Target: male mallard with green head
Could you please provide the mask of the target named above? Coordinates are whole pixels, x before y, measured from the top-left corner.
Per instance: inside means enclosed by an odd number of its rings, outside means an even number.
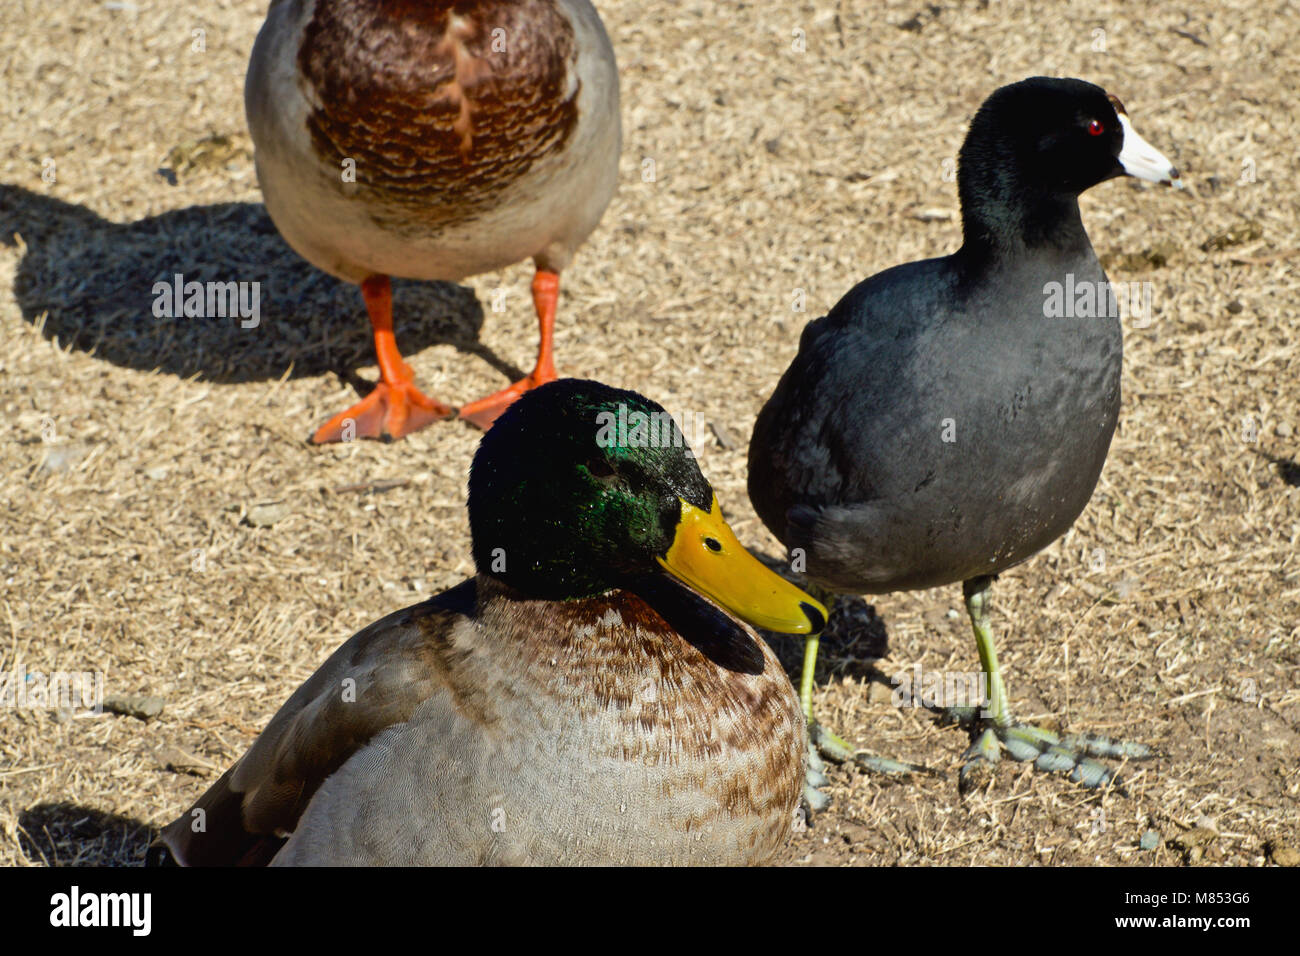
[[[284,238],[305,259],[331,275],[360,284],[373,330],[381,380],[369,395],[319,428],[312,441],[329,442],[351,437],[402,437],[457,410],[422,394],[398,351],[393,332],[390,277],[455,281],[532,258],[537,266],[532,291],[542,334],[534,372],[500,392],[460,408],[459,415],[486,429],[508,404],[528,389],[555,379],[552,338],[561,271],[598,223],[615,190],[621,138],[617,73],[613,50],[594,7],[583,0],[274,0],[253,49],[245,90],[246,109],[266,208]]]
[[[745,622],[785,633],[816,633],[825,622],[825,607],[759,564],[738,542],[676,426],[654,430],[655,442],[608,426],[619,418],[668,423],[666,411],[636,393],[566,378],[523,395],[483,438],[471,467],[468,506],[477,575],[430,600],[390,615],[353,636],[288,700],[248,751],[190,810],[164,829],[154,847],[184,864],[581,864],[762,863],[790,836],[803,784],[805,734],[798,698],[771,650]]]

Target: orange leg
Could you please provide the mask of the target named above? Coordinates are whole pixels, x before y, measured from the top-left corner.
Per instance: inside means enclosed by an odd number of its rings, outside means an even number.
[[[553,381],[557,378],[553,360],[553,332],[559,292],[559,274],[539,269],[536,273],[532,285],[532,293],[540,327],[540,342],[535,368],[531,374],[500,391],[462,407],[459,416],[486,430],[507,407],[528,390]]]
[[[364,399],[331,419],[317,430],[312,439],[314,443],[338,442],[364,437],[379,438],[385,433],[395,439],[399,439],[437,420],[453,417],[457,410],[424,396],[414,384],[412,371],[402,358],[396,344],[392,324],[392,297],[390,279],[386,276],[370,276],[362,282],[361,289],[372,326],[381,380]]]

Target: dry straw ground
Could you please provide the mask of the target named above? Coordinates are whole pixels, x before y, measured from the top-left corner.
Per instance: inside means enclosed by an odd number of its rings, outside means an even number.
[[[744,495],[745,443],[755,414],[793,353],[801,327],[861,278],[892,264],[953,249],[960,234],[948,169],[973,109],[995,86],[1036,73],[1085,76],[1121,96],[1142,133],[1187,170],[1193,190],[1181,194],[1118,180],[1083,197],[1084,220],[1114,279],[1152,282],[1154,321],[1128,324],[1121,426],[1093,502],[1066,538],[1001,581],[994,607],[1013,704],[1021,716],[1148,740],[1164,754],[1131,770],[1127,793],[1094,793],[1009,763],[972,794],[957,791],[962,734],[888,702],[888,676],[910,667],[971,671],[976,659],[957,588],[876,598],[874,636],[825,648],[816,699],[825,721],[871,751],[926,762],[939,775],[895,783],[844,768],[832,771],[834,807],[790,847],[790,861],[877,864],[1294,863],[1300,838],[1300,560],[1300,350],[1296,347],[1300,194],[1294,91],[1300,87],[1300,16],[1289,0],[1165,4],[980,2],[602,2],[623,75],[625,146],[621,191],[565,278],[557,340],[560,370],[634,388],[717,426],[700,457],[743,541],[777,554]],[[0,470],[0,670],[103,670],[108,693],[161,696],[165,709],[154,719],[0,710],[0,864],[134,863],[154,827],[177,813],[244,749],[283,700],[353,630],[471,572],[463,501],[475,432],[459,423],[429,429],[402,443],[309,448],[303,438],[356,393],[341,373],[375,376],[358,292],[311,270],[282,243],[260,204],[240,98],[245,61],[264,12],[264,0],[86,2],[7,0],[0,11]],[[399,337],[428,393],[459,403],[497,388],[534,354],[525,265],[462,286],[397,285]],[[179,271],[189,278],[262,282],[262,324],[153,318],[151,285]],[[807,290],[808,314],[792,312],[794,289]],[[496,287],[509,289],[504,314],[489,305]],[[1148,828],[1161,835],[1157,850],[1138,849]]]

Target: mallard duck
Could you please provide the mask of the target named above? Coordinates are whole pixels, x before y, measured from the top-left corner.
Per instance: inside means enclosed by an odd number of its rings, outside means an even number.
[[[1114,296],[1081,222],[1077,197],[1085,189],[1122,174],[1177,185],[1179,175],[1169,160],[1138,136],[1119,100],[1084,80],[1039,78],[997,89],[976,113],[961,151],[958,177],[964,244],[949,256],[901,265],[864,280],[802,333],[798,354],[757,419],[749,451],[748,492],[761,519],[805,564],[811,580],[829,592],[874,594],[962,583],[987,688],[984,715],[954,711],[977,730],[963,773],[996,759],[1002,749],[1043,769],[1065,769],[1090,786],[1112,777],[1093,757],[1137,757],[1150,752],[1144,747],[1079,736],[1066,739],[1012,720],[988,620],[989,587],[997,574],[1029,558],[1064,533],[1087,505],[1105,460],[1120,408],[1121,326]],[[801,699],[819,749],[838,760],[850,754],[841,740],[812,722],[811,683],[817,643],[807,645]],[[1064,315],[1054,311],[1053,294],[1071,296]]]
[[[292,695],[243,757],[184,814],[161,832],[154,855],[187,864],[576,864],[761,863],[770,858],[791,833],[802,787],[805,745],[798,698],[772,651],[745,622],[782,633],[812,633],[824,626],[825,607],[750,557],[724,521],[718,501],[666,411],[645,397],[594,382],[564,379],[529,392],[509,409],[480,443],[470,471],[468,509],[477,574],[446,592],[390,615],[356,634]]]
[[[598,15],[588,0],[431,0],[425,4],[385,0],[274,0],[253,49],[244,93],[258,176],[269,214],[289,245],[322,271],[360,285],[371,323],[381,380],[363,400],[327,421],[312,437],[317,444],[359,437],[401,437],[457,411],[421,393],[398,349],[393,332],[390,277],[455,281],[531,258],[537,267],[531,289],[542,336],[533,372],[504,390],[460,408],[459,416],[485,428],[525,390],[555,379],[552,339],[561,272],[599,221],[615,190],[621,138],[617,73],[613,50]]]

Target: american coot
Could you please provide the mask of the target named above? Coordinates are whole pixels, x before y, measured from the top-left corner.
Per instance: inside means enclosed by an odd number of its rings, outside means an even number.
[[[536,367],[526,379],[460,409],[460,416],[485,428],[523,391],[556,378],[551,342],[561,271],[597,224],[615,190],[621,137],[617,73],[613,51],[598,15],[588,0],[390,4],[372,0],[341,0],[331,3],[285,0],[273,3],[253,49],[245,90],[246,109],[267,210],[286,241],[309,262],[336,277],[360,284],[373,329],[381,380],[367,397],[317,429],[315,443],[387,435],[399,438],[457,410],[421,394],[393,339],[390,276],[455,281],[532,257],[537,267],[531,290],[541,329]]]
[[[1103,465],[1120,410],[1121,324],[1113,308],[1098,317],[1062,317],[1048,299],[1066,287],[1113,305],[1107,281],[1083,227],[1076,197],[1085,189],[1122,174],[1180,185],[1173,164],[1136,134],[1120,101],[1082,80],[1035,77],[996,90],[977,111],[960,153],[958,184],[963,216],[964,245],[952,255],[894,267],[863,281],[803,331],[797,356],[757,419],[749,451],[748,492],[761,519],[806,566],[808,577],[829,591],[874,594],[962,582],[990,701],[967,762],[996,759],[1002,744],[1016,759],[1035,759],[1042,769],[1073,769],[1075,778],[1096,786],[1111,775],[1090,756],[1140,756],[1147,750],[1094,738],[1066,739],[1012,721],[987,617],[990,584],[998,573],[1028,558],[1065,532],[1087,504]],[[811,681],[817,643],[809,641],[801,695],[811,731],[826,753],[843,758],[843,743],[811,722]]]
[[[603,423],[625,409],[667,422],[665,410],[636,393],[567,378],[529,392],[509,409],[480,443],[470,473],[468,509],[477,575],[430,600],[390,615],[353,636],[290,698],[242,758],[159,837],[153,861],[204,864],[749,863],[764,862],[790,835],[804,779],[805,729],[797,698],[772,650],[741,620],[789,634],[821,630],[826,609],[762,565],[737,542],[679,432],[670,441],[617,443]]]

